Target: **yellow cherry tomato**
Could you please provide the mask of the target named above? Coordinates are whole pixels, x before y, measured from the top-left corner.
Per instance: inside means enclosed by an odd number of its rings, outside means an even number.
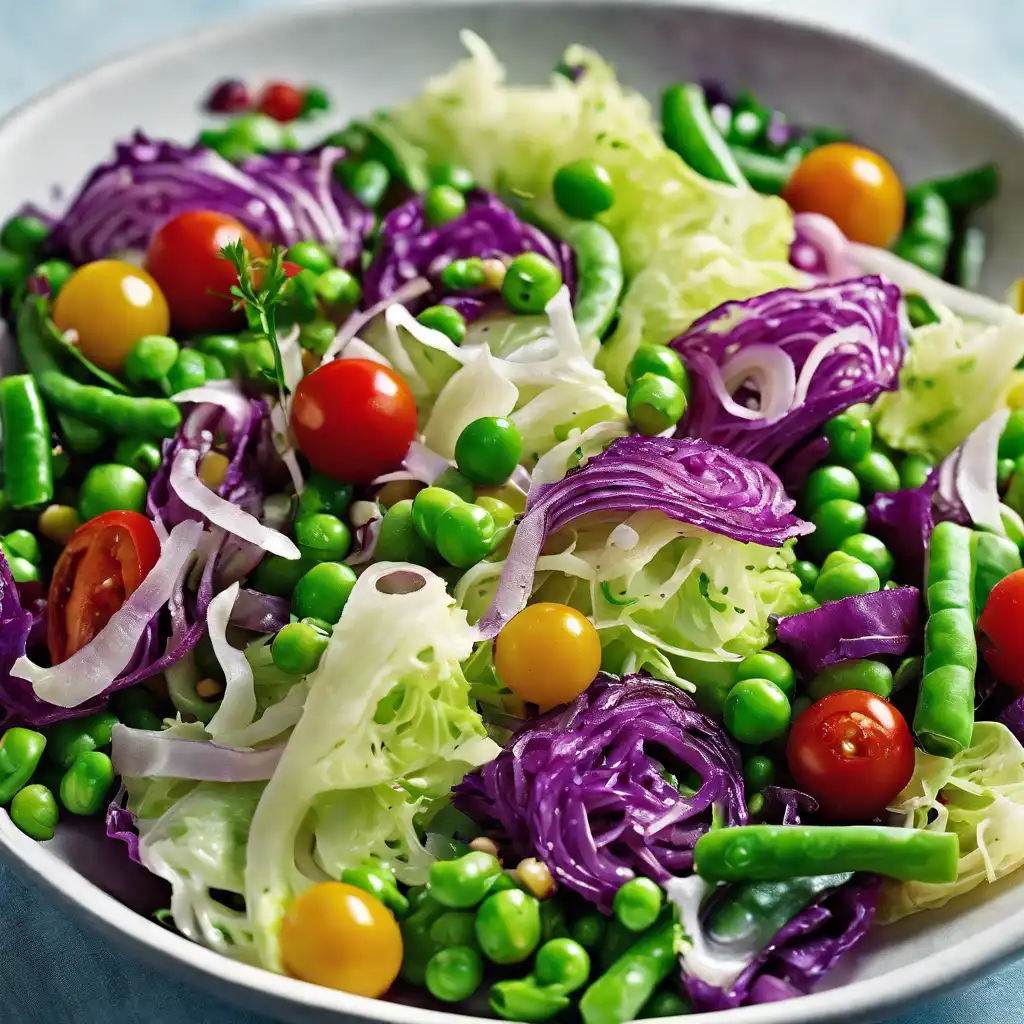
[[[831,218],[851,241],[887,248],[898,236],[903,223],[905,204],[903,187],[895,170],[883,157],[869,149],[849,143],[837,142],[815,149],[805,156],[790,178],[783,192],[783,197],[795,211],[823,214]]]
[[[147,335],[167,335],[170,325],[168,305],[158,284],[150,274],[128,263],[116,260],[99,260],[82,266],[71,275],[59,293],[54,304],[53,318],[60,331],[72,329],[78,333],[77,345],[81,352],[98,366],[110,372],[120,372],[135,341]]]
[[[393,915],[380,901],[361,889],[342,882],[323,882],[315,885],[296,898],[287,909],[280,932],[281,951],[285,968],[293,976],[315,984],[377,999],[386,992],[397,977],[402,961],[403,949],[401,933]]]
[[[544,710],[575,699],[593,680],[599,671],[601,662],[601,645],[597,631],[586,617],[571,607],[556,603],[539,603],[527,607],[508,622],[499,633],[495,647],[495,665],[502,682],[521,699],[534,703]]]

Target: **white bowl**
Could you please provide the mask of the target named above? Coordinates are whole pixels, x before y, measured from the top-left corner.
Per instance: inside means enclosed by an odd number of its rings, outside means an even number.
[[[864,40],[770,15],[686,3],[552,0],[511,3],[354,1],[217,27],[127,56],[56,88],[0,122],[0,216],[7,216],[27,199],[50,205],[52,185],[72,189],[95,163],[107,157],[113,141],[140,127],[157,136],[191,139],[201,124],[196,103],[214,81],[231,74],[255,82],[271,76],[322,83],[337,102],[336,121],[407,97],[459,55],[458,29],[472,27],[492,43],[518,79],[542,81],[569,42],[590,44],[615,62],[624,80],[653,95],[672,80],[710,76],[751,89],[801,122],[847,124],[859,139],[888,155],[908,179],[953,171],[984,159],[997,160],[1003,173],[1003,193],[984,216],[993,231],[985,288],[996,295],[1022,271],[1016,230],[1024,200],[1024,127],[965,87]],[[132,953],[254,1010],[290,1021],[374,1020],[408,1024],[452,1024],[476,1019],[334,992],[230,961],[166,930],[136,911],[148,902],[118,848],[79,828],[41,845],[25,837],[0,811],[0,852],[20,875],[47,889],[71,911]],[[1024,891],[1012,876],[946,907],[876,931],[828,982],[831,988],[801,999],[707,1015],[708,1024],[878,1020],[898,1007],[963,980],[1024,949]]]

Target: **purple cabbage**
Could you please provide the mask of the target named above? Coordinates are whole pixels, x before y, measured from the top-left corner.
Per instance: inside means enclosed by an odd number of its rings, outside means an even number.
[[[384,219],[379,237],[377,254],[364,275],[363,287],[364,305],[369,307],[389,297],[415,277],[425,277],[436,283],[440,272],[455,259],[476,257],[485,258],[513,257],[527,251],[537,251],[557,265],[566,284],[573,287],[574,267],[571,249],[565,244],[554,240],[538,228],[523,222],[491,193],[476,190],[467,197],[466,213],[436,228],[427,225],[421,196],[415,196],[389,213]],[[486,292],[464,294],[448,300],[471,321],[487,309]],[[432,293],[418,300],[412,312],[441,300],[440,293]]]
[[[610,913],[616,889],[637,873],[663,882],[692,868],[694,843],[711,825],[713,804],[719,807],[728,825],[742,825],[747,819],[739,755],[718,724],[698,711],[690,696],[671,684],[635,674],[620,680],[602,674],[573,702],[525,723],[494,760],[469,776],[454,790],[454,805],[494,837],[513,860],[534,855],[543,861],[558,881]],[[679,790],[665,778],[665,771],[677,773],[684,785]],[[691,774],[696,792],[687,787]]]
[[[127,791],[122,787],[108,806],[105,817],[106,838],[123,841],[126,845],[129,858],[137,864],[142,863],[139,851],[139,838],[135,816],[127,807]]]
[[[1020,742],[1024,744],[1024,696],[1020,696],[1011,701],[1002,711],[997,720],[1007,727]]]
[[[691,378],[691,400],[678,435],[701,437],[745,457],[772,465],[814,433],[829,419],[855,403],[872,401],[882,390],[894,390],[905,350],[898,313],[900,290],[875,275],[805,290],[781,289],[745,301],[724,303],[694,323],[684,334],[669,344],[683,359]],[[764,410],[764,416],[740,414],[739,409]]]
[[[760,791],[764,801],[758,816],[758,822],[768,824],[795,825],[803,824],[808,817],[813,817],[819,810],[818,802],[808,794],[795,788],[772,785],[767,785]]]
[[[187,147],[137,134],[130,141],[117,145],[113,161],[96,168],[54,229],[49,242],[56,251],[65,252],[78,264],[102,258],[124,249],[145,248],[155,231],[170,218],[187,210],[214,210],[237,218],[263,240],[286,245],[313,239],[332,249],[341,265],[355,262],[374,223],[374,215],[344,190],[332,171],[345,152],[329,146],[305,153],[283,152],[251,157],[238,167],[206,147]]]
[[[11,670],[17,659],[25,654],[28,639],[33,627],[33,614],[22,608],[17,589],[4,554],[0,551],[0,703],[6,712],[5,720],[15,717],[31,722],[37,706],[50,707],[37,698],[27,682],[11,676]]]
[[[903,655],[922,635],[921,593],[916,587],[898,587],[829,602],[819,608],[782,618],[776,628],[777,640],[789,648],[792,660],[803,674],[810,676],[831,665],[850,659],[858,659],[881,655]]]
[[[588,513],[657,509],[673,519],[741,541],[777,546],[794,537],[811,532],[814,527],[791,514],[795,503],[787,497],[778,478],[766,467],[701,440],[633,436],[617,439],[602,453],[558,482],[530,490],[526,511],[519,524],[491,605],[479,625],[485,636],[494,636],[504,623],[524,606],[531,592],[537,559],[548,536]]]
[[[877,494],[869,507],[868,526],[873,533],[880,537],[894,556],[905,578],[923,583],[925,576],[925,561],[930,537],[935,524],[933,502],[937,481],[934,472],[922,487]]]

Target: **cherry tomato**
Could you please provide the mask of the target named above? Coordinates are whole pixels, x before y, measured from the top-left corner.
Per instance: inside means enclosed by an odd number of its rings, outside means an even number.
[[[887,248],[897,237],[902,226],[905,206],[903,187],[893,167],[880,155],[866,148],[849,143],[837,142],[813,150],[801,161],[786,185],[783,196],[795,211],[820,213],[830,217],[851,241]]]
[[[110,511],[90,520],[73,533],[57,561],[49,588],[47,610],[47,643],[54,665],[64,661],[86,644],[101,630],[152,569],[160,556],[160,543],[152,524],[145,516],[133,511]]]
[[[979,629],[982,635],[980,646],[986,661],[999,681],[1024,692],[1024,608],[1024,570],[1017,570],[1001,580],[991,591],[978,622]]]
[[[407,384],[390,369],[370,360],[356,359],[338,359],[326,363],[301,380],[295,392],[291,415],[291,424],[299,448],[316,470],[336,481],[353,484],[367,483],[381,474],[398,468],[416,434],[417,416],[415,402]]]
[[[219,253],[224,246],[241,239],[246,249],[256,258],[266,255],[263,244],[237,219],[214,211],[196,210],[180,213],[162,225],[150,241],[146,257],[146,266],[166,295],[175,327],[186,333],[211,332],[227,332],[244,324],[242,313],[232,311],[231,287],[237,283],[237,274],[231,262],[220,258]]]
[[[259,98],[257,106],[258,110],[280,122],[288,123],[295,120],[301,115],[304,106],[305,96],[303,91],[288,83],[274,82],[266,86]]]
[[[544,710],[573,700],[588,687],[598,673],[601,662],[601,645],[597,631],[588,619],[577,610],[562,604],[546,602],[528,606],[505,625],[496,639],[494,659],[498,674],[505,685],[524,701],[534,703]]]
[[[402,962],[403,946],[401,932],[391,912],[373,896],[357,887],[342,882],[323,882],[315,885],[296,898],[287,909],[280,932],[281,953],[286,970],[295,977],[318,985],[373,998],[381,997],[395,980]]]
[[[847,690],[833,693],[818,701],[800,715],[792,727],[787,744],[787,758],[790,771],[798,786],[816,799],[827,816],[835,820],[851,821],[869,819],[883,812],[888,804],[904,787],[913,775],[915,761],[913,740],[909,728],[899,711],[879,696],[866,691]]]
[[[148,273],[128,263],[116,260],[99,260],[81,266],[72,273],[58,294],[53,307],[53,319],[60,331],[75,330],[79,350],[99,367],[111,372],[120,372],[133,345],[141,337],[152,334],[167,335],[170,324],[167,300],[157,281]]]

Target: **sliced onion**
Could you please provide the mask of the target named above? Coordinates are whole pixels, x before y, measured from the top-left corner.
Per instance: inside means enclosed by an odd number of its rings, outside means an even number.
[[[302,350],[298,342],[300,331],[300,326],[296,323],[279,341],[279,348],[285,385],[288,392],[293,392],[304,376],[304,369],[302,363]]]
[[[815,213],[797,213],[794,218],[796,240],[793,246],[808,245],[820,254],[824,262],[826,275],[829,281],[835,282],[858,276],[862,271],[854,255],[851,244],[839,227],[827,216]]]
[[[997,456],[1000,437],[1009,417],[1009,409],[1001,409],[976,428],[963,443],[955,471],[956,487],[959,497],[974,525],[1005,536],[1005,529],[1002,522],[997,484]]]
[[[413,441],[403,460],[403,469],[381,475],[372,481],[372,485],[381,485],[388,482],[400,480],[409,480],[421,482],[430,485],[440,476],[450,468],[450,461],[417,441]]]
[[[129,665],[148,625],[173,596],[181,573],[193,557],[203,531],[203,523],[186,520],[174,527],[163,545],[158,562],[97,635],[65,661],[53,667],[40,667],[25,656],[18,658],[11,671],[12,675],[29,681],[38,697],[60,707],[76,707],[102,694]]]
[[[721,378],[732,405],[741,408],[731,396],[746,382],[752,382],[759,394],[758,417],[770,423],[780,418],[794,406],[796,387],[796,374],[792,358],[780,347],[769,345],[751,345],[741,350],[724,362],[721,368]]]
[[[752,409],[735,402],[724,380],[719,366],[705,353],[695,352],[688,356],[688,365],[691,371],[704,378],[713,391],[724,411],[740,419],[751,421],[759,421],[763,419],[760,408]]]
[[[324,354],[322,361],[326,362],[337,357],[345,348],[348,342],[356,336],[360,330],[393,304],[403,304],[429,292],[433,286],[426,278],[418,277],[405,283],[389,296],[376,303],[364,311],[355,313],[342,324],[333,341]]]
[[[372,361],[393,369],[391,362],[381,353],[358,337],[350,339],[338,358],[343,359],[362,359]]]
[[[233,421],[237,430],[246,427],[250,414],[251,404],[249,399],[233,381],[212,381],[202,386],[184,390],[171,397],[173,401],[180,404],[213,405],[224,409]]]
[[[301,496],[304,489],[304,480],[292,440],[288,418],[288,409],[279,402],[272,405],[270,411],[270,419],[272,430],[272,438],[275,450],[281,458],[285,465],[297,495]]]
[[[214,654],[224,674],[225,684],[224,695],[216,712],[206,727],[208,733],[215,741],[222,733],[239,730],[251,724],[256,715],[257,707],[252,669],[244,653],[231,646],[226,637],[226,633],[232,610],[239,592],[239,583],[234,583],[211,601],[207,611],[207,627]]]
[[[166,777],[233,783],[266,780],[270,778],[284,750],[284,744],[260,750],[221,746],[215,743],[172,736],[165,732],[133,729],[117,723],[112,729],[112,762],[117,773],[131,778]]]
[[[824,359],[845,344],[863,344],[870,346],[871,341],[866,328],[859,325],[843,328],[829,336],[818,341],[808,356],[802,368],[797,382],[793,399],[793,409],[804,403],[814,376]]]
[[[253,516],[213,492],[200,481],[197,473],[200,454],[192,449],[181,449],[175,457],[170,471],[170,486],[187,506],[201,513],[214,525],[273,554],[292,560],[300,559],[300,552],[292,541],[277,531],[267,528]]]

